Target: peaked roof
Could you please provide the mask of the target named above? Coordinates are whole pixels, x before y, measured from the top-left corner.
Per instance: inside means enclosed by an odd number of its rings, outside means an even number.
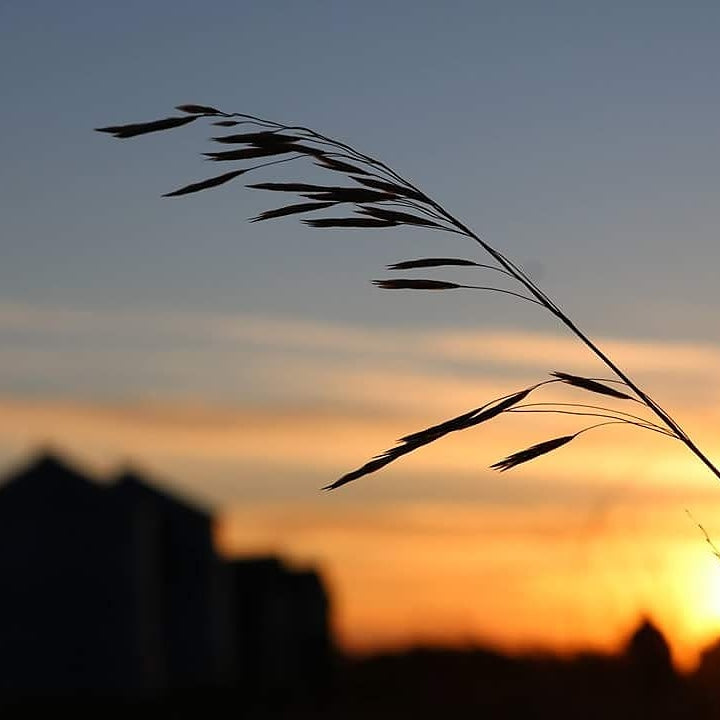
[[[0,492],[18,485],[36,484],[53,485],[86,489],[98,487],[92,478],[73,466],[65,459],[50,451],[44,451],[28,462],[28,464],[6,477],[4,482],[0,487]]]
[[[112,486],[113,491],[123,494],[127,493],[134,496],[146,498],[167,509],[204,519],[211,519],[211,513],[204,508],[174,493],[170,493],[147,481],[145,477],[131,470],[127,470],[115,476]]]
[[[113,503],[123,497],[146,498],[165,510],[205,520],[211,520],[211,513],[204,508],[159,488],[137,472],[127,471],[117,474],[110,485],[101,484],[90,475],[83,472],[57,453],[50,451],[42,451],[24,466],[0,480],[0,497],[18,496],[27,494],[37,498],[60,497],[71,502],[80,497],[104,497],[103,502]]]

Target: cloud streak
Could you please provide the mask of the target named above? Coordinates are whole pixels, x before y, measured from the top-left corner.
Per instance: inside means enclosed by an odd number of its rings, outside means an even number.
[[[276,398],[281,390],[309,400],[311,396],[327,394],[331,384],[335,398],[341,397],[342,375],[350,379],[359,367],[373,387],[381,384],[371,379],[394,374],[396,386],[404,385],[404,398],[418,393],[426,375],[445,380],[451,395],[460,395],[448,386],[496,385],[503,388],[510,383],[535,381],[555,369],[586,374],[606,374],[606,370],[573,338],[557,334],[490,329],[405,329],[347,326],[285,318],[209,313],[163,312],[131,312],[60,309],[0,304],[0,382],[6,388],[36,386],[45,392],[66,390],[65,394],[120,394],[207,395],[216,398],[225,391],[237,397]],[[673,343],[647,340],[599,339],[600,344],[631,374],[658,384],[671,398],[708,404],[718,398],[720,347],[712,344]],[[357,395],[357,383],[346,382],[344,391]]]
[[[537,381],[553,368],[592,374],[588,353],[571,339],[547,334],[492,330],[417,330],[343,326],[275,318],[194,313],[132,313],[35,308],[0,305],[0,339],[7,339],[0,368],[0,439],[8,458],[48,442],[87,457],[136,458],[152,467],[189,476],[201,468],[222,468],[224,477],[273,477],[277,486],[287,489],[300,477],[313,489],[330,482],[393,444],[394,439],[456,415]],[[580,419],[514,415],[442,440],[409,456],[361,485],[370,496],[388,479],[405,493],[426,492],[442,478],[443,495],[469,491],[472,478],[487,478],[486,466],[510,453],[540,441],[580,429]],[[562,485],[604,485],[620,479],[667,485],[681,477],[691,485],[706,482],[704,471],[676,443],[630,428],[608,428],[591,434],[518,472],[525,481],[551,478]],[[661,380],[662,399],[674,400],[672,410],[712,455],[718,445],[711,428],[716,424],[720,394],[720,348],[710,345],[609,340],[606,345],[621,358],[630,359],[642,373]],[[539,390],[533,401],[578,400],[583,391],[555,386]],[[261,497],[263,489],[249,482]]]
[[[638,612],[651,610],[675,636],[681,661],[689,663],[698,644],[720,628],[720,621],[701,592],[713,578],[704,561],[702,540],[678,508],[703,505],[717,492],[711,476],[679,444],[630,428],[610,428],[582,436],[575,443],[516,472],[499,475],[488,470],[489,464],[522,447],[579,428],[578,419],[511,415],[449,437],[340,492],[320,495],[318,489],[393,444],[393,440],[536,381],[552,370],[594,374],[598,366],[574,340],[559,335],[491,329],[402,329],[344,326],[288,319],[242,315],[53,310],[0,305],[0,453],[7,468],[42,445],[54,446],[106,473],[129,459],[176,489],[227,512],[218,536],[226,552],[286,551],[299,561],[321,560],[336,591],[338,629],[345,646],[356,650],[421,641],[487,641],[512,649],[538,645],[571,650],[588,645],[611,650],[631,627]],[[661,394],[674,400],[673,410],[712,456],[720,454],[716,433],[720,392],[720,348],[710,345],[609,339],[603,343],[622,365],[656,382]],[[677,508],[676,519],[646,523],[650,513]],[[553,387],[552,399],[577,399],[578,389]],[[636,516],[617,518],[617,503],[635,504]],[[440,599],[432,590],[440,581],[447,590]],[[690,538],[677,540],[678,521]],[[543,388],[536,400],[550,399],[550,388]]]
[[[559,358],[585,369],[595,364],[592,354],[572,337],[563,335],[561,329],[557,334],[480,328],[475,330],[449,328],[415,330],[411,329],[354,326],[258,315],[186,312],[143,312],[58,308],[0,303],[0,333],[18,332],[51,338],[61,336],[71,337],[79,335],[98,338],[109,335],[125,340],[155,338],[201,342],[212,339],[230,344],[255,345],[272,348],[298,349],[345,354],[409,354],[466,362],[494,363],[522,367],[557,364]],[[720,346],[713,344],[643,340],[633,341],[614,338],[599,338],[598,342],[627,366],[638,370],[655,371],[691,372],[717,367],[720,360]]]
[[[287,494],[313,496],[317,489],[392,444],[393,439],[424,426],[412,412],[387,415],[308,407],[236,408],[174,404],[131,404],[119,405],[24,400],[0,398],[0,444],[5,448],[8,462],[42,444],[63,448],[88,461],[109,463],[129,458],[185,483],[192,483],[220,503],[250,492],[256,499]],[[487,496],[488,491],[511,502],[523,501],[523,488],[532,484],[548,493],[562,494],[562,487],[603,488],[633,484],[653,488],[677,486],[679,476],[686,490],[710,487],[706,473],[680,445],[649,433],[621,428],[584,436],[576,445],[502,479],[486,469],[491,462],[532,442],[578,427],[574,419],[534,420],[512,417],[452,436],[408,456],[373,478],[367,478],[350,491],[354,498],[380,497],[394,493],[407,497]],[[219,467],[226,482],[221,489],[213,478]],[[270,479],[269,484],[257,484],[257,476]],[[717,443],[709,443],[709,451],[717,451]]]

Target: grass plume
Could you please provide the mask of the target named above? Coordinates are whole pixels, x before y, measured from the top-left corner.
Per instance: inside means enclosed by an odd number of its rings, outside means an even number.
[[[427,268],[470,267],[494,270],[512,284],[512,288],[466,285],[440,279],[393,279],[373,281],[381,289],[445,290],[462,288],[493,291],[526,300],[550,314],[605,365],[613,379],[588,378],[563,371],[553,371],[549,379],[402,438],[397,446],[386,451],[325,487],[331,490],[375,472],[404,455],[456,431],[468,429],[507,413],[542,412],[603,419],[572,434],[543,441],[505,457],[491,467],[505,471],[559,449],[584,432],[614,424],[657,432],[682,444],[720,480],[720,470],[668,413],[546,294],[519,265],[484,239],[384,162],[361,152],[350,145],[306,127],[275,122],[244,113],[227,113],[207,105],[185,104],[175,108],[186,114],[149,122],[107,126],[97,130],[121,139],[177,128],[199,120],[209,121],[213,127],[234,128],[244,125],[247,131],[214,136],[211,140],[222,145],[236,145],[241,147],[204,154],[212,161],[242,163],[236,170],[182,187],[166,195],[173,198],[224,185],[242,174],[283,163],[283,167],[309,161],[349,183],[344,185],[321,185],[293,182],[260,182],[247,187],[298,196],[312,202],[292,202],[260,214],[251,221],[320,213],[300,220],[310,227],[326,229],[382,229],[406,226],[418,230],[440,231],[461,236],[480,250],[484,262],[454,258],[425,258],[397,262],[387,268],[396,272]],[[609,407],[574,403],[536,403],[520,405],[530,392],[559,384],[615,400],[631,400],[641,407],[639,416]],[[340,204],[348,212],[340,218],[321,213]],[[281,157],[245,167],[247,160]]]
[[[552,439],[538,443],[521,451],[516,452],[490,466],[492,468],[502,471],[506,471],[510,469],[548,453],[561,447],[573,440],[577,434],[573,434]]]

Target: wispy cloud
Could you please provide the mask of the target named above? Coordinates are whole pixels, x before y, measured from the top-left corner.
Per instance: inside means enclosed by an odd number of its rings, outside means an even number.
[[[0,403],[0,442],[9,460],[40,445],[53,445],[93,462],[132,460],[196,487],[218,503],[246,494],[259,498],[314,494],[318,488],[393,444],[393,439],[428,425],[411,412],[387,415],[319,407],[236,408],[175,404],[112,404],[4,398]],[[649,433],[621,428],[584,436],[576,443],[507,477],[488,472],[487,465],[512,451],[581,426],[575,419],[535,420],[515,417],[497,420],[483,428],[467,431],[411,454],[377,476],[361,481],[350,492],[357,499],[395,495],[409,497],[497,497],[512,502],[536,501],[539,493],[560,496],[571,488],[583,488],[592,493],[604,487],[638,486],[653,488],[677,486],[679,476],[688,492],[709,487],[708,475],[678,444]],[[717,444],[706,424],[700,424],[710,452],[717,452]]]
[[[716,490],[712,478],[677,442],[629,428],[605,428],[511,474],[489,472],[490,463],[527,445],[579,428],[578,418],[510,416],[445,439],[338,493],[320,494],[317,489],[393,444],[393,440],[531,383],[555,369],[594,374],[599,367],[582,347],[566,336],[503,330],[430,329],[424,330],[354,327],[282,318],[194,313],[80,311],[0,305],[0,452],[6,468],[43,445],[57,448],[106,473],[128,460],[179,490],[226,512],[218,538],[227,552],[283,551],[300,561],[321,561],[335,590],[340,636],[347,647],[356,649],[421,641],[488,641],[510,648],[544,645],[571,650],[585,646],[613,649],[641,611],[651,611],[674,635],[680,660],[689,663],[697,646],[720,628],[720,619],[701,593],[713,577],[699,535],[681,512],[683,507],[707,507]],[[716,433],[720,392],[720,348],[712,345],[610,339],[602,341],[624,366],[651,380],[711,456],[720,454]],[[572,398],[577,389],[538,390],[537,400]],[[637,514],[618,518],[617,507],[633,507]],[[445,589],[440,599],[432,590],[440,581]],[[667,513],[653,525],[648,516]],[[678,541],[678,523],[688,534]]]
[[[249,393],[254,400],[305,387],[301,395],[326,394],[331,383],[336,396],[342,395],[338,373],[350,379],[359,367],[373,385],[372,376],[390,375],[406,400],[419,390],[422,377],[430,375],[456,387],[534,380],[555,369],[593,374],[607,374],[586,348],[572,338],[563,335],[487,329],[412,329],[345,326],[296,319],[211,313],[167,312],[132,312],[61,309],[4,304],[0,306],[0,337],[3,341],[0,381],[7,388],[35,384],[47,392],[66,389],[66,394],[120,391],[127,394],[195,394]],[[712,344],[673,343],[648,340],[636,341],[600,338],[601,343],[623,367],[645,379],[656,381],[674,401],[675,396],[702,404],[718,396],[720,347]],[[358,394],[358,383],[345,382],[344,392]],[[392,403],[392,391],[384,397]]]
[[[214,339],[227,342],[348,354],[418,354],[469,362],[493,362],[523,367],[556,364],[559,359],[585,367],[594,362],[592,354],[575,339],[564,334],[560,327],[557,334],[490,329],[467,329],[451,328],[414,330],[410,329],[343,325],[298,319],[246,314],[205,313],[184,311],[121,311],[106,309],[79,309],[0,303],[0,332],[19,332],[48,337],[83,335],[89,337],[115,336],[124,340],[156,338],[203,341]],[[716,366],[720,358],[720,346],[700,343],[600,338],[599,342],[629,366],[652,371],[694,371]]]
[[[391,446],[396,438],[465,411],[536,381],[554,369],[593,373],[589,355],[571,339],[553,335],[492,330],[416,330],[342,326],[289,319],[195,313],[144,313],[38,308],[2,304],[0,308],[0,338],[7,340],[0,356],[0,443],[10,456],[48,442],[92,458],[132,458],[187,479],[205,467],[228,481],[210,494],[221,500],[234,476],[259,496],[271,491],[248,478],[275,477],[275,487],[288,489],[301,481],[314,489],[366,461],[369,457]],[[485,472],[488,465],[515,450],[583,426],[578,419],[524,416],[498,419],[486,427],[458,434],[413,454],[361,485],[360,496],[383,493],[386,476],[401,493],[472,493],[478,478],[492,477],[496,493],[501,481]],[[610,428],[584,437],[557,453],[527,466],[519,474],[523,482],[553,479],[554,484],[595,486],[627,481],[670,485],[680,477],[691,485],[707,481],[703,469],[670,441],[636,430]],[[606,344],[624,363],[660,381],[658,392],[712,454],[718,446],[713,433],[720,394],[720,348],[710,345],[609,340]],[[545,387],[535,400],[571,399],[575,390]],[[502,480],[517,492],[517,480]]]

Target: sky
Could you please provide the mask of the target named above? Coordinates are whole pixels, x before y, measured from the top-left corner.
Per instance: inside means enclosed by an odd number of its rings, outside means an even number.
[[[720,398],[720,243],[720,96],[718,89],[720,7],[709,2],[302,2],[8,2],[0,4],[0,183],[3,198],[0,228],[0,467],[11,469],[45,446],[107,473],[129,463],[218,512],[218,543],[226,553],[281,552],[295,562],[322,566],[333,591],[336,629],[344,646],[355,651],[422,641],[489,642],[503,648],[613,649],[646,612],[667,630],[678,661],[690,667],[700,648],[720,635],[720,568],[696,523],[720,537],[720,487],[691,454],[664,438],[621,427],[589,433],[555,454],[501,476],[487,467],[510,452],[578,428],[575,418],[514,416],[443,441],[330,495],[317,489],[391,445],[394,439],[542,379],[552,370],[607,375],[547,313],[507,298],[467,293],[386,293],[370,285],[390,262],[443,254],[484,260],[463,238],[414,231],[313,231],[290,219],[252,225],[245,221],[273,203],[237,183],[179,200],[161,194],[211,174],[201,160],[210,128],[193,126],[121,142],[92,131],[94,127],[166,117],[178,103],[199,103],[315,127],[387,162],[520,264],[717,459]],[[261,179],[304,179],[293,174],[268,174]]]

